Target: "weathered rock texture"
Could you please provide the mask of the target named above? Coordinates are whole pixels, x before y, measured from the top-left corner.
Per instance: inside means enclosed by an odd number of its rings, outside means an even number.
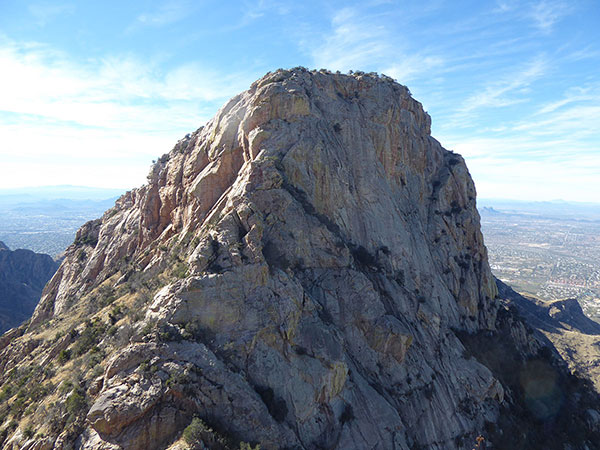
[[[58,264],[48,255],[35,253],[29,250],[22,249],[11,251],[4,243],[0,241],[0,334],[11,328],[17,326],[30,317],[40,299],[44,286],[57,270]]]
[[[146,186],[128,193],[99,220],[85,224],[48,287],[25,334],[4,345],[0,366],[9,371],[28,345],[33,359],[71,349],[76,356],[83,337],[95,335],[103,373],[69,362],[88,403],[71,422],[62,420],[60,430],[48,429],[52,448],[119,449],[164,449],[196,415],[214,430],[205,432],[205,445],[217,448],[241,441],[260,443],[262,448],[336,449],[471,449],[480,434],[501,446],[520,416],[531,449],[554,438],[530,425],[537,420],[518,400],[524,395],[508,378],[503,387],[503,371],[477,353],[483,338],[500,339],[507,345],[504,354],[522,362],[534,358],[545,343],[502,306],[489,268],[475,204],[475,188],[461,156],[445,150],[430,135],[430,119],[407,89],[388,78],[362,74],[343,75],[299,69],[270,73],[228,102],[206,126],[187,136],[153,166]],[[153,292],[147,303],[138,299],[124,319],[113,308],[124,306],[143,287]],[[73,327],[61,338],[46,341],[42,330],[49,326]],[[4,448],[16,448],[26,442],[21,425]],[[96,336],[104,319],[113,322],[113,335]],[[69,324],[69,316],[85,317],[94,317],[87,325]],[[111,291],[109,303],[99,294]],[[561,375],[568,378],[566,370],[555,364]],[[501,413],[508,418],[499,426]]]

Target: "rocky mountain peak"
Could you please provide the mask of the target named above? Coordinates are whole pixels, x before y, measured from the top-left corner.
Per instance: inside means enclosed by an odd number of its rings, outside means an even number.
[[[78,235],[75,243],[98,242],[83,269],[83,279],[101,281],[117,271],[115,258],[132,257],[144,268],[163,265],[162,253],[154,250],[168,242],[183,242],[186,236],[207,232],[206,222],[232,206],[226,202],[253,192],[277,189],[285,192],[310,220],[301,224],[297,234],[314,223],[325,227],[329,236],[338,242],[338,251],[326,257],[315,254],[309,242],[298,242],[287,261],[293,265],[318,257],[318,265],[347,266],[357,251],[370,261],[404,278],[409,288],[428,297],[438,276],[451,285],[452,299],[441,299],[453,302],[460,298],[460,315],[473,317],[473,327],[480,319],[493,323],[493,314],[480,316],[478,304],[494,297],[494,284],[488,267],[475,208],[475,190],[462,158],[443,149],[430,135],[430,119],[406,88],[385,77],[368,74],[343,75],[295,69],[268,74],[253,84],[249,90],[231,99],[208,124],[180,141],[171,152],[160,158],[150,171],[148,185],[124,196],[110,213],[115,215],[85,226]],[[56,295],[53,290],[34,320],[62,310],[66,292]],[[191,274],[204,270],[198,250],[185,261]],[[267,248],[276,248],[290,240],[290,236],[268,236]],[[230,211],[238,222],[249,212]],[[287,211],[270,211],[266,214],[273,220]],[[429,273],[434,261],[440,266],[437,274]],[[124,220],[117,240],[114,228]],[[127,218],[117,213],[121,208],[127,210]],[[466,270],[472,265],[477,266],[477,271]],[[241,229],[252,225],[239,223]]]
[[[175,441],[195,415],[203,421],[195,436],[207,448],[233,448],[243,442],[267,448],[426,448],[430,449],[471,448],[488,423],[497,423],[506,406],[504,387],[497,374],[469,354],[478,351],[476,336],[507,340],[518,358],[533,354],[543,345],[500,305],[479,226],[473,183],[461,156],[444,149],[430,134],[430,118],[405,87],[386,77],[360,73],[345,75],[299,68],[269,73],[226,104],[209,123],[182,139],[150,169],[148,184],[125,195],[102,218],[82,226],[55,277],[49,283],[28,329],[20,328],[22,336],[1,344],[0,367],[5,373],[19,369],[23,353],[41,364],[60,357],[63,367],[54,375],[34,372],[42,385],[71,379],[71,385],[35,400],[36,412],[31,420],[45,437],[27,438],[20,424],[4,448],[25,445],[61,449],[76,441],[81,449],[136,449],[179,448]]]

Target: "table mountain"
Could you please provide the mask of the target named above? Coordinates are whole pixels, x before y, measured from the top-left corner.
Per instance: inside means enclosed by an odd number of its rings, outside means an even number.
[[[383,75],[357,73],[344,75],[298,68],[269,73],[227,103],[208,124],[181,140],[151,168],[147,185],[123,195],[102,217],[81,227],[59,270],[48,285],[30,323],[0,339],[4,449],[104,449],[217,448],[308,449],[471,449],[482,438],[499,448],[598,448],[597,397],[587,381],[572,376],[549,342],[500,297],[489,267],[475,206],[475,188],[462,157],[441,147],[430,134],[430,118],[406,88]],[[36,388],[24,392],[22,386],[34,381]]]
[[[42,291],[45,285],[58,268],[58,264],[48,255],[35,253],[29,250],[20,249],[12,251],[2,242],[0,242],[0,334],[30,318],[41,296]]]

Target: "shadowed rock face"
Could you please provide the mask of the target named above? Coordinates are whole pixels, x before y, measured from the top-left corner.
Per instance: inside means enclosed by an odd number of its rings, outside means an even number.
[[[49,255],[37,254],[29,250],[22,249],[11,251],[4,243],[0,242],[0,334],[30,318],[41,296],[42,290],[47,282],[54,274],[58,266]]]
[[[430,135],[430,118],[404,87],[387,78],[368,75],[338,75],[296,69],[268,74],[228,102],[206,126],[187,136],[153,166],[146,186],[126,194],[99,220],[85,224],[59,270],[46,289],[26,334],[3,349],[0,364],[6,369],[16,365],[15,356],[45,323],[60,323],[78,307],[104,314],[91,295],[109,285],[123,291],[159,279],[163,285],[130,319],[128,341],[103,340],[98,344],[105,355],[103,376],[94,380],[82,376],[90,407],[76,428],[52,440],[54,448],[64,448],[69,439],[78,441],[79,448],[163,449],[197,415],[214,428],[203,433],[206,445],[218,449],[217,432],[231,440],[260,443],[262,448],[365,448],[430,449],[471,448],[488,423],[496,423],[502,406],[511,410],[502,385],[488,368],[466,354],[459,337],[496,333],[500,304],[480,231],[474,187],[462,157],[442,148]],[[534,354],[542,344],[517,321],[513,325],[518,355]],[[56,343],[35,343],[34,358],[71,345],[71,334]]]

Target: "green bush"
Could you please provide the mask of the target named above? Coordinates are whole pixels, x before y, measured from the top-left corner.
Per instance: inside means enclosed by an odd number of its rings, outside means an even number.
[[[171,373],[169,377],[166,382],[167,387],[169,387],[173,388],[177,386],[184,386],[188,385],[191,381],[189,376],[184,372],[180,372],[182,373]]]
[[[86,399],[84,390],[78,386],[68,395],[65,404],[67,412],[69,416],[67,422],[75,422],[82,413],[86,412],[88,407]]]
[[[174,268],[172,273],[174,277],[179,278],[184,278],[188,276],[188,268],[186,264],[182,262],[178,262]]]
[[[253,446],[249,443],[244,442],[240,442],[239,450],[260,450],[260,445],[258,444],[255,446]]]
[[[92,322],[88,321],[85,328],[77,340],[73,348],[73,352],[77,357],[93,349],[96,351],[100,351],[95,349],[106,331],[107,326],[102,321],[97,320]]]
[[[67,349],[64,349],[59,353],[57,361],[61,365],[65,363],[71,359],[71,350]]]
[[[123,317],[126,313],[121,305],[115,305],[111,310],[109,314],[109,319],[112,325],[113,324],[114,324]]]
[[[35,432],[32,425],[30,424],[24,429],[23,434],[23,436],[27,439],[32,439],[35,434]]]
[[[60,384],[59,389],[58,389],[60,394],[62,395],[72,390],[74,386],[72,381],[65,381]]]
[[[173,342],[171,341],[179,342],[182,340],[182,336],[178,328],[179,327],[174,326],[170,324],[166,323],[161,326],[158,333],[158,337],[160,342]]]
[[[11,397],[13,393],[13,389],[11,385],[7,384],[8,385],[5,385],[0,393],[0,402],[3,402]]]
[[[212,432],[212,430],[199,418],[195,417],[190,424],[184,429],[183,434],[183,438],[188,445],[193,446],[198,445],[202,443],[202,438],[203,434]]]

